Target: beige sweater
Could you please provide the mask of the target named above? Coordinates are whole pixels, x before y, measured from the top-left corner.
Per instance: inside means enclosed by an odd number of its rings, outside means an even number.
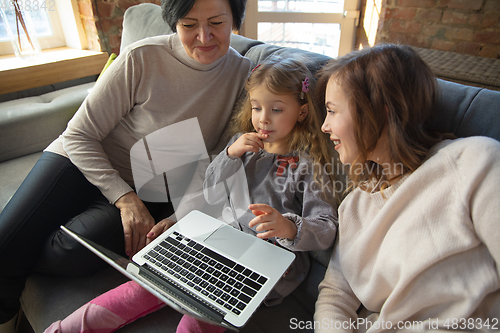
[[[203,65],[188,57],[177,35],[152,37],[133,44],[123,51],[99,80],[71,121],[62,136],[56,140],[45,150],[69,157],[91,183],[98,187],[111,203],[132,190],[133,182],[130,161],[130,148],[138,141],[154,131],[183,120],[198,117],[206,147],[209,153],[217,154],[227,142],[219,142],[235,104],[242,95],[245,81],[251,67],[251,61],[231,48],[225,56],[209,65]]]
[[[370,193],[357,189],[347,196],[339,208],[339,238],[324,280],[320,285],[320,294],[316,305],[315,322],[317,332],[364,330],[371,326],[370,332],[397,330],[403,325],[407,328],[413,323],[413,331],[426,331],[437,326],[444,330],[452,327],[454,318],[461,324],[468,318],[478,318],[473,329],[485,324],[488,317],[491,331],[498,331],[500,315],[500,143],[492,139],[481,137],[444,141],[433,147],[426,162],[415,171],[384,191],[385,199],[380,192]],[[371,312],[370,323],[358,318],[356,311],[361,304]]]

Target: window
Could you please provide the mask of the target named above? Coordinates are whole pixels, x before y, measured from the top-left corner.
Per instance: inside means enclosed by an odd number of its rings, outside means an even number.
[[[38,41],[42,50],[45,49],[66,46],[65,37],[61,26],[56,0],[18,0],[19,7],[22,12],[26,25],[31,24],[34,28]],[[0,9],[1,13],[0,20],[0,55],[11,54],[15,52],[10,41],[12,37],[17,35],[17,28],[14,7],[10,0],[0,0]]]
[[[298,48],[334,57],[348,53],[353,49],[357,20],[359,19],[358,0],[249,0],[247,6],[247,12],[242,32],[247,37],[275,45]]]

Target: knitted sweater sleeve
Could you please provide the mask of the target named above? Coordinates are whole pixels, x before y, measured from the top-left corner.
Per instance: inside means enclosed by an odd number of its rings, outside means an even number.
[[[228,197],[228,193],[232,193],[230,188],[238,185],[242,186],[246,184],[246,177],[242,160],[238,158],[233,159],[228,156],[227,152],[227,148],[233,144],[241,134],[237,134],[231,138],[225,149],[220,152],[209,165],[206,171],[205,178],[203,186],[205,199],[209,204],[214,205],[226,201]],[[242,191],[245,189],[238,188],[237,191]]]
[[[481,137],[469,139],[469,145],[463,151],[459,158],[449,161],[456,175],[458,191],[460,191],[465,209],[469,212],[473,225],[478,237],[486,246],[496,263],[497,271],[500,276],[500,227],[498,212],[500,209],[500,192],[499,188],[500,180],[500,144],[497,140]]]
[[[324,250],[332,246],[337,233],[338,223],[335,199],[333,190],[322,185],[327,184],[331,182],[328,176],[323,172],[321,182],[317,180],[312,172],[303,172],[299,169],[296,173],[304,175],[298,182],[298,188],[295,189],[296,196],[300,196],[300,201],[302,204],[301,214],[285,213],[282,215],[296,224],[297,228],[297,233],[294,240],[276,238],[279,244],[293,251],[301,251]],[[312,170],[311,163],[301,165],[306,169]]]
[[[319,324],[315,331],[316,333],[333,332],[353,332],[354,326],[349,323],[356,323],[358,317],[356,311],[359,307],[361,303],[354,294],[343,274],[340,266],[339,255],[339,243],[336,242],[328,268],[323,281],[319,284],[319,295],[316,304],[316,308],[314,316],[315,322]]]
[[[133,99],[135,87],[139,81],[137,69],[131,56],[125,53],[114,61],[99,80],[69,123],[67,128],[63,134],[63,146],[69,157],[91,183],[96,185],[112,204],[127,192],[133,191],[131,187],[120,177],[119,173],[112,165],[102,146],[102,141],[131,109],[134,103]]]

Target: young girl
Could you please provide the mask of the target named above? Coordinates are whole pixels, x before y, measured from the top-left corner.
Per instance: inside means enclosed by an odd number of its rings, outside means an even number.
[[[271,58],[256,67],[245,84],[248,94],[244,105],[235,119],[234,124],[236,134],[225,149],[217,156],[207,169],[205,183],[206,195],[210,198],[216,185],[224,181],[243,164],[245,170],[250,206],[244,208],[245,212],[227,222],[240,229],[295,252],[296,259],[265,300],[266,305],[277,305],[304,280],[310,267],[308,254],[303,251],[326,249],[332,245],[336,235],[337,226],[334,184],[334,177],[322,167],[332,161],[333,155],[326,136],[319,130],[321,117],[313,102],[311,73],[300,61],[291,59]],[[155,310],[162,306],[156,298],[133,282],[128,282],[91,301],[62,321],[53,324],[45,332],[72,332],[97,329],[106,329],[99,332],[111,332],[131,321]],[[198,321],[184,315],[176,332],[224,332],[223,328]],[[157,235],[162,227],[161,222],[150,233]],[[112,325],[109,318],[118,319]]]
[[[330,63],[323,70],[318,86],[325,95],[327,115],[321,130],[330,135],[342,163],[350,165],[350,181],[352,189],[339,208],[339,235],[316,305],[315,321],[319,332],[364,330],[371,332],[409,330],[457,329],[463,331],[498,331],[500,308],[500,226],[498,216],[500,169],[500,142],[489,138],[477,137],[448,140],[444,135],[428,131],[426,126],[434,106],[437,86],[435,76],[414,50],[406,46],[382,45],[353,53]],[[360,305],[364,306],[366,318],[357,318]]]

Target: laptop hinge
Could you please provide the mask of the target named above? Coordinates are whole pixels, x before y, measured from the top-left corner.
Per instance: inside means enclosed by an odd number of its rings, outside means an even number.
[[[156,286],[169,293],[173,297],[189,308],[193,308],[204,315],[212,321],[220,323],[229,324],[224,319],[225,313],[214,307],[204,300],[199,298],[191,292],[183,287],[165,277],[153,269],[146,263],[140,267],[139,275],[151,281]]]

